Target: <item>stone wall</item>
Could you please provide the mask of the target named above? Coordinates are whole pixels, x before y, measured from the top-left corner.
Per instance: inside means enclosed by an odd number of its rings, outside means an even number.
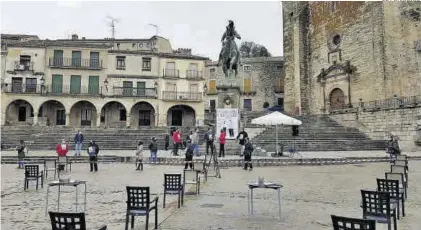
[[[401,139],[400,143],[404,151],[421,151],[421,143],[419,143],[421,139],[421,107],[416,108],[407,108],[399,109],[381,110],[369,112],[364,112],[360,111],[353,113],[348,113],[332,115],[329,116],[344,126],[354,127],[359,129],[365,133],[371,138],[377,140],[387,140],[389,132],[396,135]],[[416,143],[418,140],[418,145]]]
[[[302,113],[321,114],[326,113],[331,105],[340,100],[340,106],[346,107],[361,100],[368,101],[390,98],[394,95],[403,96],[410,96],[419,94],[421,86],[421,51],[417,51],[414,44],[421,39],[420,19],[421,9],[421,2],[333,2],[283,2],[285,81],[285,107],[287,112],[297,112],[297,106]],[[335,99],[331,93],[337,88],[343,93]]]

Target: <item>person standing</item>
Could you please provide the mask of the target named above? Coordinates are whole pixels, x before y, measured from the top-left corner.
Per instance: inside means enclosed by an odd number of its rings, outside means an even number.
[[[56,145],[56,152],[59,157],[66,157],[67,154],[69,150],[69,146],[68,145],[65,141],[64,138],[61,142]],[[58,165],[58,170],[63,171],[65,167],[65,165],[61,164]]]
[[[190,142],[192,141],[187,141],[187,146],[188,144],[187,149],[185,155],[185,168],[183,169],[188,169],[188,166],[190,166],[190,169],[193,169],[193,161],[194,147],[192,143]]]
[[[179,147],[180,149],[181,143],[181,134],[180,129],[178,129],[173,133],[174,149],[174,156],[179,156],[178,151]]]
[[[84,137],[81,131],[79,129],[78,131],[74,138],[75,146],[75,156],[80,156],[83,145]]]
[[[219,152],[219,157],[225,157],[225,148],[224,148],[226,141],[226,129],[224,128],[223,130],[222,128],[219,138],[220,147]]]
[[[137,147],[136,152],[135,150],[136,160],[136,170],[140,170],[143,171],[143,142],[141,141],[139,141]]]
[[[244,129],[243,127],[242,131],[240,131],[236,138],[238,141],[239,139],[240,148],[241,146],[240,153],[240,157],[242,157],[244,152],[245,146],[245,139],[248,138],[248,134]]]
[[[27,152],[27,148],[24,141],[20,139],[19,144],[15,149],[17,150],[18,154],[18,167],[19,169],[23,169],[24,167],[24,163],[25,153]]]
[[[167,151],[169,146],[169,136],[167,133],[165,136],[165,151]]]
[[[198,135],[199,130],[196,128],[192,133],[191,138],[191,142],[193,146],[194,151],[194,155],[197,156],[199,156],[199,145],[198,147],[199,141],[199,133]]]
[[[90,140],[88,149],[87,151],[89,156],[90,168],[90,172],[93,172],[93,169],[96,173],[98,171],[98,167],[97,162],[98,161],[97,157],[99,152],[99,148],[97,144],[93,141],[91,141]]]
[[[206,154],[207,156],[209,152],[209,148],[211,148],[211,154],[214,154],[214,137],[212,127],[209,127],[207,132],[205,134],[204,138],[206,142]]]
[[[150,162],[152,163],[156,163],[157,159],[158,146],[156,140],[156,138],[154,137],[151,138],[151,143],[149,145],[150,155],[151,153],[150,158]]]
[[[249,170],[252,171],[253,167],[251,161],[251,156],[254,149],[253,146],[248,137],[246,139],[245,137],[245,142],[244,159],[244,170],[247,170],[249,166],[250,167]]]

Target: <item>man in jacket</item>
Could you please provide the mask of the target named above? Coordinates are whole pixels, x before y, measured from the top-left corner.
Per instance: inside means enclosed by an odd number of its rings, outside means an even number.
[[[248,138],[248,134],[244,129],[243,127],[243,130],[239,132],[239,133],[236,138],[236,139],[240,141],[239,142],[241,148],[240,149],[240,157],[244,156],[243,155],[244,150],[245,146],[245,139]]]
[[[196,128],[192,133],[191,138],[191,142],[193,146],[194,150],[194,154],[195,156],[199,156],[199,130]]]
[[[93,141],[90,141],[89,146],[87,151],[89,156],[90,168],[90,172],[93,172],[94,169],[96,173],[98,171],[97,158],[99,152],[99,148],[97,144]]]
[[[211,148],[211,154],[214,154],[214,147],[213,149],[214,143],[214,135],[212,129],[212,127],[209,127],[207,132],[205,134],[204,138],[206,142],[206,154],[207,156],[209,152],[209,148]]]
[[[150,162],[152,163],[156,163],[157,159],[158,146],[156,140],[156,138],[154,137],[151,138],[151,143],[149,145],[150,155],[151,153]]]
[[[84,138],[84,137],[81,131],[79,129],[78,131],[74,138],[75,146],[75,156],[80,156],[83,144]]]
[[[254,149],[252,144],[248,138],[249,137],[245,138],[245,142],[244,159],[244,170],[247,170],[249,165],[250,169],[248,170],[252,171],[253,167],[251,161],[251,156]]]
[[[188,169],[188,166],[190,166],[190,169],[193,169],[193,164],[192,160],[193,162],[194,147],[192,143],[191,145],[191,141],[187,141],[187,147],[188,145],[185,155],[185,168],[183,169]]]

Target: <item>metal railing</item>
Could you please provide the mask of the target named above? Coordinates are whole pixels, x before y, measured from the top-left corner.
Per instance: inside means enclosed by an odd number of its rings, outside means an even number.
[[[179,70],[177,69],[164,69],[163,72],[163,77],[166,78],[179,78]]]
[[[33,71],[33,69],[34,63],[32,62],[22,63],[19,61],[15,61],[14,64],[14,71]]]
[[[42,85],[38,84],[15,84],[11,83],[13,84],[4,84],[3,87],[3,92],[8,93],[24,94],[28,94],[41,93]]]
[[[202,99],[202,93],[198,92],[187,92],[169,91],[163,91],[163,100],[185,101],[201,101]]]
[[[54,95],[84,95],[99,96],[101,93],[101,89],[97,86],[89,86],[69,85],[46,85],[45,88],[44,92],[45,94]]]
[[[202,71],[194,70],[187,70],[186,73],[186,78],[189,79],[195,80],[199,80],[203,79]]]
[[[106,95],[110,96],[129,97],[140,97],[155,98],[157,97],[157,93],[155,88],[143,88],[123,87],[113,87],[112,91],[112,95],[108,94]]]
[[[102,65],[102,60],[98,59],[93,59],[73,58],[58,58],[50,57],[49,60],[49,67],[55,68],[59,68],[80,69],[86,69],[99,70],[103,68]]]

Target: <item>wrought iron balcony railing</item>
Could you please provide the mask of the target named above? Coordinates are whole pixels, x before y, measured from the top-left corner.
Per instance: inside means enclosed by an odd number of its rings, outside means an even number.
[[[177,69],[165,69],[164,68],[163,73],[164,78],[179,78],[179,70]]]
[[[10,83],[12,84],[5,84],[2,86],[3,90],[3,92],[8,93],[24,94],[28,94],[41,93],[42,85],[38,84],[24,84],[18,83],[20,84],[14,83]]]
[[[182,101],[201,101],[202,99],[202,93],[198,92],[187,92],[169,91],[163,91],[163,100]]]
[[[15,61],[14,64],[14,71],[33,71],[33,69],[34,63],[32,62],[25,62]]]
[[[157,97],[157,93],[155,88],[142,88],[124,87],[113,87],[112,91],[112,95],[108,94],[107,95],[107,96],[126,97],[136,97],[151,98],[155,98]]]
[[[58,58],[50,57],[49,60],[49,67],[52,68],[57,68],[78,69],[99,70],[103,69],[102,64],[102,60],[98,59],[93,59],[73,58]]]
[[[186,79],[195,80],[202,80],[203,78],[202,71],[194,70],[187,70],[186,73]]]

